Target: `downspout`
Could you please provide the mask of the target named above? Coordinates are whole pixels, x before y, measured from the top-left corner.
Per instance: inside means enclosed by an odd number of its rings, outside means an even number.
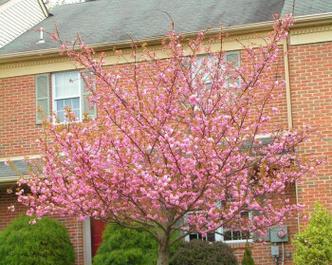
[[[87,219],[83,221],[83,249],[84,261],[84,265],[91,265],[92,263],[92,258],[91,233],[91,225],[90,218],[87,218]]]
[[[285,76],[286,88],[286,96],[287,112],[287,116],[288,130],[290,130],[290,132],[293,128],[292,109],[291,98],[290,79],[289,68],[289,63],[288,46],[289,38],[286,38],[283,43],[284,57]]]
[[[284,40],[283,44],[284,58],[285,77],[286,87],[286,97],[287,113],[287,117],[288,129],[290,132],[293,128],[292,106],[291,97],[290,75],[289,62],[289,53],[288,49],[289,43],[289,37]],[[299,201],[298,185],[295,181],[295,188],[296,202],[298,205]],[[298,232],[300,232],[300,217],[298,212],[297,216],[297,220]]]

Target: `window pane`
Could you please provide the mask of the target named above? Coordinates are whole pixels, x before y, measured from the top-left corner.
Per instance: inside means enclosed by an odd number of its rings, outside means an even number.
[[[250,235],[249,231],[242,231],[242,239],[250,239]]]
[[[75,115],[75,118],[76,116],[78,120],[80,118],[80,114],[79,110],[76,109],[74,110],[73,111]]]
[[[234,230],[228,229],[229,230],[224,230],[224,241],[244,240],[250,239],[251,238],[250,233],[249,231]]]
[[[55,97],[56,99],[61,98],[76,97],[80,95],[80,74],[77,72],[61,72],[63,73],[58,73],[54,74],[55,92]]]
[[[207,233],[207,241],[211,242],[215,242],[215,233]]]
[[[244,218],[249,218],[249,212],[248,211],[244,211],[242,212],[241,213],[241,217]]]
[[[68,106],[78,119],[80,118],[80,114],[79,97],[75,98],[67,99],[56,100],[56,112],[58,120],[61,122],[65,121],[65,110]]]
[[[189,241],[194,240],[201,240],[206,241],[213,242],[217,241],[215,239],[215,233],[209,232],[211,233],[207,233],[207,235],[203,237],[204,236],[200,233],[193,233],[189,235]]]
[[[79,99],[77,98],[73,99],[70,99],[70,101],[68,101],[68,106],[71,106],[72,110],[76,110],[79,109]]]
[[[229,53],[227,54],[226,55],[226,61],[230,63],[235,67],[238,67],[240,63],[240,58],[239,53]]]
[[[192,68],[192,78],[195,79],[199,78],[206,84],[211,84],[211,76],[209,72],[209,69],[212,68],[212,67],[215,62],[214,63],[214,58],[211,56],[207,56],[201,55],[203,56],[197,56],[196,61],[193,63]]]
[[[233,231],[233,238],[231,239],[236,240],[241,240],[242,239],[241,236],[241,232],[239,231]]]
[[[224,232],[224,240],[227,241],[232,240],[232,234],[231,230],[227,230],[225,231]]]
[[[190,240],[194,240],[198,239],[198,234],[196,233],[191,234],[189,236],[189,240],[192,241]]]
[[[57,112],[57,120],[60,122],[64,122],[65,120],[65,116],[64,111],[61,111]]]
[[[64,106],[65,100],[58,100],[56,101],[57,105],[57,107],[56,105],[57,110],[63,110],[64,108]]]
[[[240,65],[240,53],[238,52],[228,52],[230,53],[226,53],[225,58],[226,62],[230,63],[234,68],[238,68]],[[226,81],[226,87],[231,88],[235,88],[240,87],[241,81],[240,77],[237,77],[236,73],[235,76],[236,77],[229,76]]]

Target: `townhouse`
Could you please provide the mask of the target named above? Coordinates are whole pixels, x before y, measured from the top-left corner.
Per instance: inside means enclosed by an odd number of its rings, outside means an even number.
[[[163,37],[169,29],[169,15],[174,22],[176,31],[181,32],[189,38],[199,31],[207,29],[211,36],[220,32],[221,24],[226,36],[222,47],[231,58],[241,65],[243,43],[249,45],[262,45],[264,36],[271,30],[273,13],[285,14],[294,13],[295,23],[291,30],[288,40],[279,44],[285,53],[280,58],[280,76],[286,80],[286,87],[282,100],[277,103],[280,109],[279,126],[285,130],[301,128],[305,123],[310,125],[315,129],[310,142],[303,147],[302,153],[325,158],[325,163],[317,169],[317,177],[305,179],[292,188],[289,195],[291,199],[305,205],[304,213],[287,221],[288,238],[278,240],[266,238],[264,243],[250,239],[256,264],[261,265],[275,264],[271,254],[271,245],[280,245],[280,254],[283,264],[292,264],[292,238],[306,223],[305,215],[309,215],[315,201],[319,201],[332,211],[332,2],[320,0],[285,1],[281,0],[243,0],[167,1],[135,0],[121,1],[96,0],[78,4],[64,5],[47,10],[42,2],[38,2],[44,17],[18,33],[0,48],[0,231],[14,218],[25,211],[24,207],[16,203],[16,196],[8,191],[15,190],[15,183],[20,175],[28,175],[29,170],[25,158],[38,159],[40,154],[35,141],[41,132],[41,118],[38,113],[38,108],[49,114],[54,112],[61,116],[65,106],[70,105],[80,119],[86,111],[91,115],[95,115],[95,109],[88,109],[82,81],[75,65],[67,58],[59,55],[57,44],[51,40],[47,32],[53,32],[57,26],[62,40],[72,41],[79,32],[84,41],[99,52],[106,52],[106,64],[110,67],[120,63],[113,54],[113,48],[122,49],[125,54],[129,52],[133,38],[141,43],[146,43],[157,50]],[[81,265],[91,264],[91,259],[100,243],[104,224],[96,220],[79,221],[74,218],[59,218],[67,227],[76,250],[76,264]],[[223,240],[234,248],[236,254],[241,257],[248,236],[241,231],[231,230],[222,237],[213,234],[208,240]],[[1,8],[19,0],[0,1],[0,35],[8,35],[4,29],[12,29],[7,25],[11,20],[2,23]],[[13,204],[17,205],[15,213],[8,211],[8,207]],[[14,168],[7,165],[6,160],[12,161]],[[192,234],[188,239],[199,238],[199,235]],[[25,15],[17,12],[17,16]]]

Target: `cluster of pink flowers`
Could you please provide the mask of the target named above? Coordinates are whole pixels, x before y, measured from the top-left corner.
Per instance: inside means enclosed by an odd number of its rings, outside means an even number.
[[[248,62],[238,67],[226,62],[224,52],[212,52],[207,46],[207,36],[201,32],[194,40],[187,42],[179,35],[173,32],[168,35],[159,51],[133,44],[130,63],[109,68],[104,66],[104,57],[98,58],[94,51],[79,41],[79,49],[73,49],[66,44],[62,45],[63,52],[94,74],[95,80],[85,78],[91,93],[91,104],[97,104],[98,114],[97,119],[59,125],[50,123],[45,124],[45,136],[40,139],[43,167],[42,172],[34,172],[31,177],[20,181],[21,186],[30,188],[19,194],[19,201],[29,207],[28,214],[40,217],[46,215],[78,216],[83,219],[89,216],[134,227],[143,227],[153,233],[160,242],[168,237],[172,231],[181,230],[185,233],[192,231],[208,232],[223,226],[236,226],[249,231],[260,231],[269,226],[282,222],[288,215],[300,207],[293,200],[287,200],[287,192],[304,174],[311,174],[313,163],[302,158],[297,149],[307,136],[305,131],[288,131],[273,124],[273,118],[278,115],[278,109],[273,104],[275,97],[285,92],[284,82],[273,79],[276,74],[274,64],[282,52],[279,48],[280,42],[285,39],[292,21],[291,17],[275,20],[273,32],[268,36],[266,47],[244,48],[241,55]],[[250,211],[254,213],[251,219],[243,217],[241,213]],[[228,85],[232,80],[239,80],[234,87]],[[208,53],[204,60],[200,57],[200,53]],[[117,53],[121,59],[129,55]],[[167,54],[166,58],[160,58],[161,54]]]

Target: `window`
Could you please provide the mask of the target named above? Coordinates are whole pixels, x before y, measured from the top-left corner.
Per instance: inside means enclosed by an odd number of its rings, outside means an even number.
[[[223,228],[222,231],[223,236],[223,241],[228,242],[237,242],[246,241],[252,238],[252,234],[248,231],[246,231],[239,229],[234,228],[232,229]],[[248,218],[252,218],[252,216],[251,212],[242,212],[241,215],[241,217]]]
[[[239,243],[246,242],[252,240],[253,234],[248,231],[244,231],[240,229],[230,229],[221,227],[214,232],[209,233],[205,236],[199,233],[190,233],[190,234],[186,236],[185,240],[187,241],[196,240],[202,240],[211,242],[220,241],[227,243]],[[245,218],[252,218],[252,213],[250,212],[244,212],[240,215]]]
[[[250,239],[251,237],[249,232],[248,231],[244,231],[233,229],[224,229],[223,234],[224,239],[222,239],[226,242],[231,241],[245,241]]]
[[[81,76],[81,73],[77,71],[73,71],[71,72],[61,72],[52,74],[53,107],[53,111],[56,115],[58,122],[66,122],[66,108],[70,108],[73,113],[78,121],[82,120],[86,115],[91,118],[95,118],[96,106],[91,106],[88,100],[89,92],[86,88],[85,82]]]
[[[208,57],[204,55],[200,55],[199,57],[198,55],[195,63],[192,68],[192,77],[194,78],[199,75],[199,74],[203,74],[202,79],[205,84],[209,87],[211,84],[211,76],[207,73],[202,73],[202,69],[200,69],[201,65],[204,63],[211,66],[216,62],[214,57],[210,55],[208,55]],[[240,52],[238,51],[231,51],[225,53],[225,57],[224,58],[225,62],[230,64],[234,67],[234,71],[235,70],[240,67]],[[236,72],[233,72],[228,74],[236,76],[236,79],[235,77],[231,77],[227,78],[226,85],[227,88],[238,87],[240,86],[240,77],[238,77]]]
[[[36,100],[36,124],[41,124],[43,120],[48,119],[50,114],[51,98],[52,100],[52,111],[56,114],[58,123],[66,122],[65,111],[66,107],[69,107],[76,117],[78,121],[88,118],[92,119],[96,117],[96,106],[90,104],[88,97],[90,96],[90,92],[87,88],[86,84],[79,71],[68,71],[66,72],[61,72],[50,74],[41,74],[35,76]],[[91,78],[91,73],[84,71],[83,75],[88,78]]]
[[[205,235],[207,236],[204,236],[200,233],[191,233],[187,236],[186,236],[185,240],[188,241],[197,240],[201,240],[210,242],[223,241],[222,232],[222,228],[220,228],[214,232],[210,232]]]
[[[231,52],[227,52],[225,55],[225,61],[233,66],[235,70],[240,67],[240,52],[238,51],[233,51]],[[240,81],[241,81],[240,77],[235,78],[233,77],[228,77],[227,80],[226,86],[229,88],[233,88],[240,87]],[[237,77],[237,73],[232,73],[236,75]]]
[[[53,110],[56,115],[58,122],[65,122],[66,120],[65,116],[66,112],[66,108],[69,107],[74,114],[78,121],[82,119],[82,106],[81,101],[82,82],[81,78],[80,73],[75,71],[76,72],[66,72],[56,73],[52,74],[53,96]]]
[[[209,72],[207,71],[206,70],[210,68],[214,62],[213,63],[214,58],[210,55],[206,56],[207,55],[199,55],[201,56],[197,56],[195,61],[192,67],[192,77],[193,79],[197,78],[197,76],[201,77],[204,84],[208,87],[210,86],[212,81],[211,78],[212,78]],[[202,65],[205,64],[206,64],[208,68],[202,69]],[[205,70],[205,72],[202,71]]]

